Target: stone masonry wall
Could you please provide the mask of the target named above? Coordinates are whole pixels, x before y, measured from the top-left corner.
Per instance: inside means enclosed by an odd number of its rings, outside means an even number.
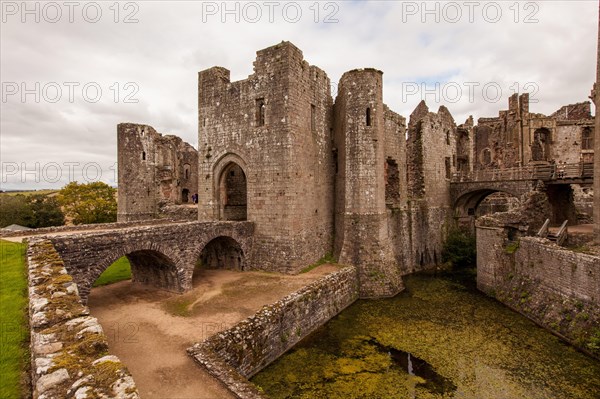
[[[304,61],[302,52],[289,41],[258,51],[253,73],[246,80],[231,82],[229,70],[217,66],[199,73],[199,145],[200,149],[199,220],[222,220],[221,205],[224,200],[221,185],[223,172],[233,163],[241,167],[247,179],[247,219],[256,223],[256,241],[258,250],[254,259],[256,267],[266,270],[294,273],[331,251],[333,235],[333,178],[334,168],[331,138],[333,101],[330,94],[330,80],[324,72]]]
[[[361,69],[347,72],[341,77],[335,107],[335,143],[338,150],[338,172],[336,178],[336,240],[334,253],[340,263],[356,266],[359,274],[361,297],[370,297],[393,296],[402,289],[402,282],[393,254],[388,231],[386,203],[386,159],[385,155],[386,131],[386,109],[383,103],[382,88],[382,72],[374,69]]]
[[[233,327],[189,348],[188,352],[196,362],[221,382],[239,398],[256,398],[263,397],[254,386],[246,380],[261,370],[317,328],[324,324],[358,299],[358,289],[357,270],[353,267],[347,267],[332,273],[273,304],[265,306],[253,316],[239,323]]]
[[[477,226],[477,284],[479,289],[568,340],[577,346],[600,357],[600,352],[590,343],[592,335],[598,333],[597,328],[600,323],[600,286],[598,282],[600,275],[600,257],[567,250],[547,240],[534,237],[523,237],[517,242],[508,240],[507,232],[503,228]]]
[[[67,398],[94,398],[98,397],[131,399],[140,398],[136,386],[129,372],[117,357],[109,354],[107,339],[97,319],[89,315],[89,310],[82,302],[76,285],[67,273],[62,260],[50,242],[43,240],[32,240],[27,251],[29,290],[29,319],[31,338],[31,374],[34,399]]]
[[[150,126],[130,123],[122,123],[117,126],[118,140],[118,218],[119,222],[154,219],[159,217],[160,207],[169,204],[192,203],[191,196],[198,192],[198,153],[193,147],[178,137],[171,135],[162,135]]]

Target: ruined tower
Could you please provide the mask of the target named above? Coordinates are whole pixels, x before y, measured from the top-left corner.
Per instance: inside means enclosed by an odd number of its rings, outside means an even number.
[[[149,125],[122,123],[117,126],[118,146],[118,221],[122,222],[154,219],[158,217],[165,217],[179,219],[185,218],[185,212],[183,217],[172,210],[168,215],[164,213],[164,206],[171,205],[192,204],[192,195],[197,192],[197,151],[189,144],[185,142],[180,138],[172,135],[162,135]],[[195,214],[194,209],[190,209],[188,213]]]
[[[343,75],[340,81],[335,107],[335,139],[337,152],[336,201],[336,232],[335,253],[340,263],[356,265],[359,271],[360,291],[361,297],[370,297],[393,296],[403,288],[399,270],[395,261],[388,230],[385,191],[386,184],[385,173],[385,138],[384,107],[382,93],[382,72],[374,69],[362,69],[348,72]]]
[[[199,72],[199,220],[248,220],[255,223],[255,254],[244,254],[251,257],[250,268],[295,273],[331,251],[333,236],[333,159],[331,133],[333,101],[330,94],[330,82],[325,72],[304,61],[302,52],[289,41],[258,51],[254,67],[254,73],[245,80],[230,82],[230,71],[219,66]]]

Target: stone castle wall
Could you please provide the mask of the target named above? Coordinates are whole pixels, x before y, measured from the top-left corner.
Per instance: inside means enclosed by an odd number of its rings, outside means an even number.
[[[564,249],[544,239],[533,237],[523,237],[517,242],[508,240],[507,232],[502,228],[477,226],[477,285],[479,289],[540,324],[565,338],[575,345],[585,350],[592,351],[593,347],[588,345],[595,328],[600,324],[600,286],[598,282],[600,275],[600,257]]]
[[[77,286],[66,270],[62,260],[50,242],[45,240],[31,240],[27,252],[27,257],[29,288],[29,321],[31,337],[31,379],[33,390],[33,398],[104,397],[131,399],[140,398],[135,383],[125,366],[117,357],[109,354],[107,339],[97,319],[89,315],[89,311],[80,298]]]
[[[232,163],[241,166],[247,180],[247,219],[256,222],[256,242],[264,250],[256,255],[255,262],[263,269],[295,273],[331,250],[333,234],[333,158],[331,138],[332,99],[329,92],[330,83],[327,74],[303,60],[302,52],[290,43],[284,42],[258,52],[253,75],[242,81],[230,82],[228,69],[216,67],[199,73],[199,113],[200,179],[199,186],[200,220],[213,220],[226,218],[223,212],[227,199],[223,189],[223,174]]]
[[[254,315],[229,329],[219,333],[188,349],[188,353],[195,361],[240,398],[264,398],[247,379],[257,373],[312,332],[357,300],[359,292],[356,267],[347,267],[332,273],[270,305],[264,307]]]

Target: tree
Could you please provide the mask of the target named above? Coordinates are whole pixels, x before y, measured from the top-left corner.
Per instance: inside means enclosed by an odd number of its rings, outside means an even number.
[[[57,199],[46,195],[36,194],[28,197],[27,201],[31,209],[31,220],[26,226],[35,228],[64,225],[65,221],[65,216]]]
[[[102,223],[115,222],[117,213],[117,205],[115,197],[116,189],[113,188],[102,182],[95,182],[84,184],[80,184],[76,182],[71,182],[60,190],[57,197],[67,217],[71,218],[74,225],[83,224]]]
[[[0,195],[0,227],[5,227],[15,223],[26,227],[33,217],[33,213],[31,208],[27,201],[27,199],[23,194],[13,195],[2,194],[4,195]]]

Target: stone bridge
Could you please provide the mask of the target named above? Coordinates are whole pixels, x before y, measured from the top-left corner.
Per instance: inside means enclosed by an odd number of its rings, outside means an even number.
[[[519,198],[524,194],[534,189],[537,180],[506,180],[502,181],[475,181],[451,182],[450,187],[450,194],[453,207],[458,212],[460,216],[465,216],[473,213],[480,203],[489,195],[496,192],[502,192],[507,193],[515,197]]]
[[[200,259],[215,266],[217,261],[221,267],[243,269],[252,250],[254,226],[253,222],[188,222],[158,225],[144,226],[52,236],[47,237],[52,242],[64,261],[67,270],[77,284],[82,299],[86,301],[93,284],[103,271],[123,255],[130,260],[133,281],[151,285],[167,290],[182,293],[192,288],[192,279],[195,266]]]
[[[473,215],[478,205],[489,195],[496,192],[502,192],[507,193],[518,198],[535,187],[537,181],[543,181],[546,186],[553,185],[564,185],[573,184],[590,185],[593,180],[593,163],[584,163],[562,164],[558,165],[544,162],[527,166],[511,168],[478,170],[466,173],[458,173],[453,176],[450,186],[450,192],[452,204],[459,216]]]

